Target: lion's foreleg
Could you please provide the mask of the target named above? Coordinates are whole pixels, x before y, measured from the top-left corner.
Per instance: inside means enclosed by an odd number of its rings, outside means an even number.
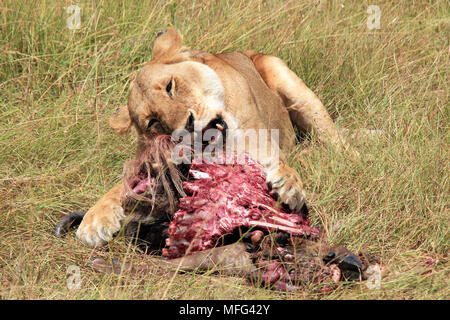
[[[120,230],[121,225],[121,221],[125,218],[123,209],[121,203],[121,197],[123,189],[123,183],[119,183],[107,192],[85,215],[76,233],[77,237],[90,247],[97,247],[105,244],[111,240],[114,234]]]

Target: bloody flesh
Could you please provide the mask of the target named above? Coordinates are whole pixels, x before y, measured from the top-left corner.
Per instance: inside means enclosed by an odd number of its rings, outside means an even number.
[[[215,163],[205,162],[200,159],[194,159],[188,174],[192,179],[183,183],[183,189],[187,195],[180,199],[180,204],[169,227],[169,237],[166,241],[166,246],[163,250],[163,256],[170,258],[175,258],[198,251],[204,250],[215,246],[218,239],[239,227],[257,229],[268,231],[273,230],[288,232],[292,235],[308,236],[319,234],[318,230],[309,226],[307,215],[288,212],[282,209],[271,195],[267,185],[263,166],[246,154],[240,156],[232,155],[227,158],[222,155],[217,157]]]

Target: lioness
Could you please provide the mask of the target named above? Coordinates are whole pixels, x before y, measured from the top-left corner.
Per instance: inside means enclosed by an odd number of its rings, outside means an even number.
[[[110,126],[120,134],[127,134],[133,126],[138,136],[138,155],[145,146],[145,142],[161,134],[169,134],[178,129],[207,128],[215,125],[221,129],[225,127],[231,132],[237,129],[279,129],[278,158],[261,156],[261,153],[252,154],[266,169],[267,182],[278,199],[292,210],[300,211],[305,201],[305,195],[299,174],[285,163],[285,156],[294,150],[296,139],[294,126],[306,131],[314,130],[320,140],[342,150],[346,145],[341,139],[335,125],[318,97],[279,58],[250,51],[215,54],[184,48],[181,34],[173,28],[169,28],[164,32],[158,33],[154,46],[154,58],[146,64],[131,83],[128,104],[120,109],[110,120]],[[89,246],[94,247],[103,245],[112,239],[113,235],[118,232],[125,217],[121,204],[123,184],[119,183],[104,195],[85,215],[77,231],[77,237]]]

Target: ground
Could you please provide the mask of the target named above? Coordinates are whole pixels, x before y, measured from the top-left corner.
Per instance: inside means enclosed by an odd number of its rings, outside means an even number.
[[[449,299],[449,160],[450,6],[447,1],[233,1],[74,1],[81,10],[80,29],[74,29],[76,11],[66,11],[71,1],[7,1],[0,8],[0,299],[7,299],[325,299]],[[86,209],[121,178],[123,162],[133,156],[136,141],[132,136],[118,137],[108,128],[107,119],[120,105],[126,103],[128,87],[133,75],[151,57],[154,35],[169,24],[180,30],[189,46],[215,52],[250,49],[279,56],[317,93],[339,126],[352,130],[363,128],[380,130],[380,134],[370,139],[350,139],[361,155],[359,160],[337,153],[317,143],[313,136],[298,145],[298,151],[290,161],[304,180],[313,223],[322,223],[330,243],[344,245],[356,252],[361,250],[378,255],[390,268],[379,289],[369,289],[365,283],[340,286],[329,294],[317,294],[312,287],[291,295],[249,286],[245,280],[206,274],[123,276],[96,274],[85,263],[93,255],[111,256],[142,263],[146,258],[132,245],[119,238],[105,248],[89,249],[80,243],[73,232],[61,239],[53,237],[53,226],[64,213]],[[369,5],[377,5],[380,10],[379,30],[376,23],[376,11],[367,12]],[[81,282],[77,287],[76,274],[68,274],[70,265],[78,267]]]

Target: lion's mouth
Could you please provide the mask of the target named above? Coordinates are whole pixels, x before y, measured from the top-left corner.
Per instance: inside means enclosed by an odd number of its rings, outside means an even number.
[[[228,126],[225,120],[220,116],[218,116],[212,120],[207,124],[205,128],[202,129],[202,144],[204,148],[209,145],[216,145],[220,146],[220,143],[223,147],[226,141]]]
[[[186,122],[185,128],[188,132],[193,133],[195,138],[195,142],[199,143],[205,147],[211,144],[218,144],[220,143],[225,144],[226,137],[228,128],[228,125],[221,115],[216,115],[216,117],[211,120],[203,127],[201,129],[197,127],[199,123],[204,121],[196,121],[194,116],[191,112]]]

